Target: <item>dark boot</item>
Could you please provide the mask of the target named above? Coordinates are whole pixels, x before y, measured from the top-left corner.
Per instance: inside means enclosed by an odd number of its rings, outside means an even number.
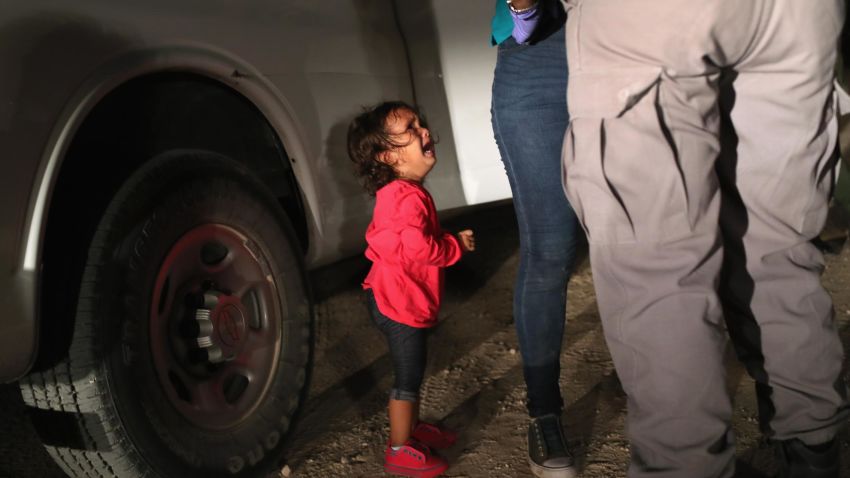
[[[810,447],[798,439],[784,440],[777,443],[777,451],[780,467],[780,478],[839,478],[839,464],[840,460],[838,440],[834,439],[824,444]]]

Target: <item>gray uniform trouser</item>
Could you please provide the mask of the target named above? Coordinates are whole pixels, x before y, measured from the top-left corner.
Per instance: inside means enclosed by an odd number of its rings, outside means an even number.
[[[566,38],[570,73],[568,99],[571,121],[564,143],[565,190],[588,235],[594,281],[607,342],[628,397],[628,430],[633,456],[629,477],[730,477],[734,469],[734,443],[730,426],[732,412],[722,359],[728,335],[757,384],[762,429],[774,439],[798,438],[811,445],[831,440],[847,413],[846,389],[841,376],[843,351],[835,327],[831,299],[820,283],[824,258],[809,242],[822,229],[835,176],[838,94],[833,85],[837,41],[844,18],[844,0],[569,0]]]

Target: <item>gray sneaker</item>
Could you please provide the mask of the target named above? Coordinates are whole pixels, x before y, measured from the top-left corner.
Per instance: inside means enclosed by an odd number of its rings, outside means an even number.
[[[534,419],[530,422],[528,430],[528,448],[529,464],[534,475],[539,478],[575,478],[577,474],[572,456],[567,448],[559,415],[549,414]]]

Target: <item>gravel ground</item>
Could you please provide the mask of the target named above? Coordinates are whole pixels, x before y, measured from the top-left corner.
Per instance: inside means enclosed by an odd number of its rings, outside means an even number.
[[[510,203],[501,203],[446,221],[448,228],[474,227],[479,250],[448,271],[443,320],[431,335],[427,375],[423,390],[422,415],[462,431],[459,443],[445,454],[452,464],[445,477],[530,477],[525,454],[526,415],[523,403],[524,393],[521,366],[511,314],[512,283],[517,266],[517,233]],[[284,477],[373,477],[382,475],[382,453],[387,431],[384,402],[393,377],[383,337],[371,325],[357,285],[369,265],[362,259],[353,259],[316,272],[317,308],[315,364],[307,402],[286,445]],[[625,400],[602,335],[589,267],[584,252],[569,286],[567,327],[562,358],[562,388],[567,401],[564,421],[585,478],[624,478],[629,455],[628,443],[624,435]],[[63,476],[39,445],[14,385],[0,386],[0,477],[46,478]],[[774,477],[772,453],[757,431],[755,399],[752,382],[730,353],[728,357],[729,385],[735,394],[734,424],[738,439],[739,477]],[[850,247],[838,255],[830,255],[824,282],[833,295],[844,349],[850,349]],[[850,467],[850,447],[847,434],[842,435],[844,462]],[[850,478],[850,469],[841,476]]]

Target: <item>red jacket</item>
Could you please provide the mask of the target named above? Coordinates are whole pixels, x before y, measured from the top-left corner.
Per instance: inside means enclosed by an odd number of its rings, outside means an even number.
[[[436,324],[443,287],[444,268],[457,262],[463,253],[458,239],[453,234],[441,231],[432,197],[419,183],[400,179],[388,184],[377,191],[373,218],[366,232],[368,246],[365,255],[374,263],[363,284],[364,289],[372,288],[380,312],[393,320],[415,327],[430,327]]]

